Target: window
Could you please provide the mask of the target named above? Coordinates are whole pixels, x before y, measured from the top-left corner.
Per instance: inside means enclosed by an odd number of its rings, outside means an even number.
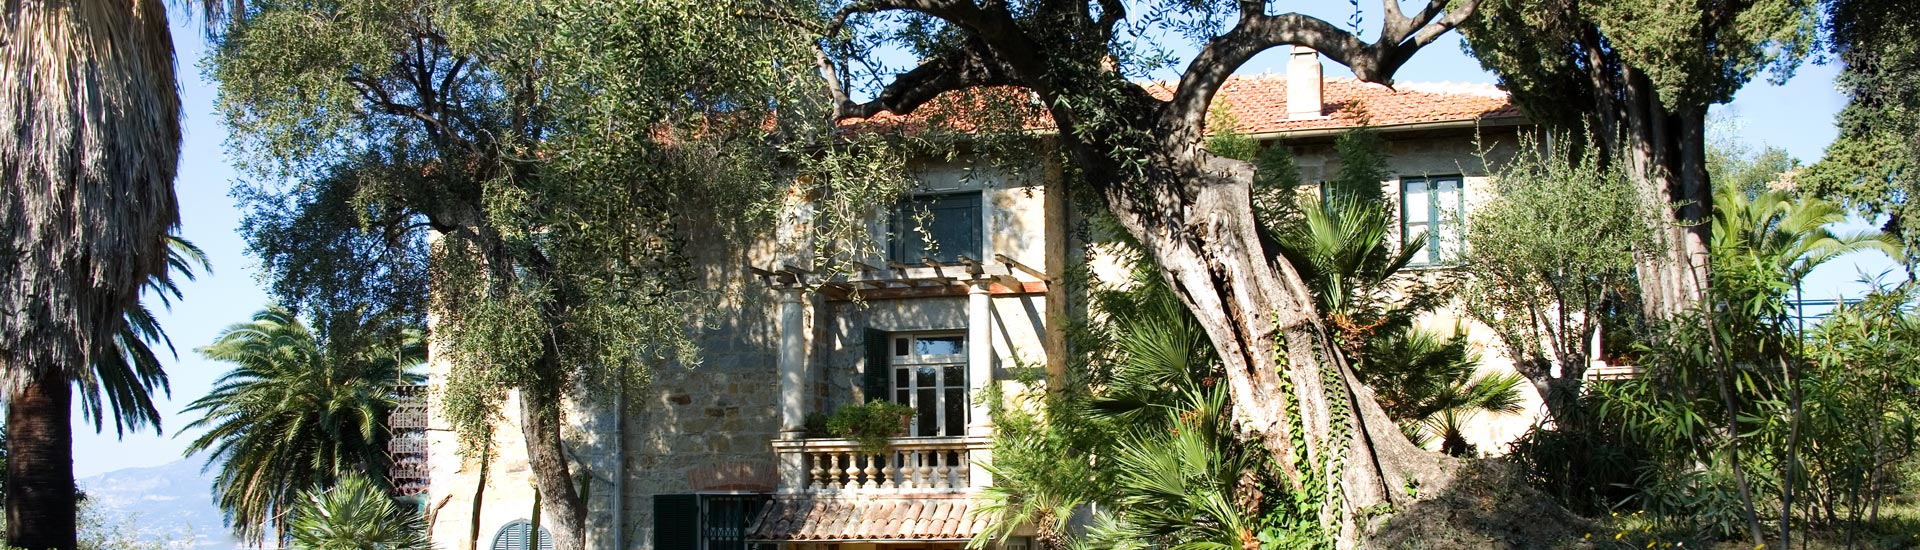
[[[1432,177],[1428,178],[1404,178],[1401,185],[1401,239],[1416,239],[1424,235],[1426,246],[1409,263],[1416,265],[1432,265],[1446,263],[1458,257],[1459,248],[1463,242],[1464,202],[1462,180],[1458,177]]]
[[[966,376],[967,351],[965,334],[944,333],[896,335],[892,338],[893,348],[890,362],[893,374],[891,388],[893,400],[913,408],[916,413],[908,434],[914,436],[963,436],[967,419],[969,400]]]
[[[533,550],[529,543],[531,527],[531,521],[524,519],[520,519],[510,522],[497,531],[490,546],[491,550]],[[543,527],[539,529],[538,550],[552,550],[554,547],[550,532],[547,528]]]
[[[749,550],[753,545],[746,541],[748,527],[767,502],[769,496],[762,494],[678,494],[680,495],[654,495],[654,547],[658,550]]]
[[[981,194],[976,192],[905,197],[894,210],[888,229],[889,259],[903,263],[918,265],[928,257],[943,262],[955,262],[961,256],[982,260],[982,247]]]

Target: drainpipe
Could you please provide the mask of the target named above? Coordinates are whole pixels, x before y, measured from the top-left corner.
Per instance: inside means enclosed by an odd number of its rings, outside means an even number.
[[[615,409],[615,438],[614,499],[612,503],[613,550],[626,550],[626,537],[627,528],[624,519],[626,491],[625,492],[626,452],[625,440],[627,393],[627,368],[623,363],[618,374],[620,389]]]

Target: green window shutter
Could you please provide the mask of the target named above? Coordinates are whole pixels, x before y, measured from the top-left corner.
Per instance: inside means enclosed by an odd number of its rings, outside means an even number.
[[[866,329],[865,334],[866,355],[863,376],[863,391],[867,401],[884,401],[891,400],[889,379],[891,358],[891,338],[888,332],[874,329]]]
[[[698,495],[655,495],[653,499],[654,511],[654,550],[700,550],[700,508]]]

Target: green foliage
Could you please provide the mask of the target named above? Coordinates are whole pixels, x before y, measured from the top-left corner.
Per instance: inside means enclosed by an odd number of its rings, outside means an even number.
[[[1885,215],[1883,231],[1906,245],[1910,252],[1920,233],[1920,227],[1910,222],[1919,204],[1909,199],[1916,191],[1913,168],[1920,154],[1920,117],[1920,48],[1912,39],[1920,29],[1904,2],[1886,0],[1831,0],[1822,3],[1827,7],[1830,44],[1843,69],[1835,82],[1850,99],[1836,120],[1840,135],[1828,146],[1822,159],[1794,180],[1806,191],[1838,202],[1874,221]]]
[[[1850,235],[1835,234],[1829,227],[1847,221],[1846,213],[1839,205],[1818,198],[1801,196],[1785,191],[1742,191],[1740,187],[1731,184],[1720,186],[1715,196],[1713,227],[1714,248],[1721,256],[1737,254],[1774,262],[1785,283],[1796,286],[1818,266],[1836,257],[1857,251],[1877,250],[1897,259],[1902,250],[1898,243],[1876,230]]]
[[[1810,50],[1819,21],[1815,2],[1800,0],[1768,0],[1740,3],[1712,2],[1691,3],[1660,0],[1582,0],[1578,1],[1496,0],[1479,4],[1474,17],[1461,26],[1472,55],[1500,77],[1501,82],[1535,120],[1577,129],[1591,113],[1595,99],[1610,92],[1593,88],[1598,81],[1617,85],[1642,77],[1668,113],[1729,101],[1735,91],[1766,69],[1783,81]],[[1603,62],[1596,67],[1587,55],[1596,55]]]
[[[1273,220],[1268,223],[1284,223],[1299,216],[1299,189],[1303,184],[1298,168],[1288,148],[1283,145],[1276,144],[1262,149],[1253,160],[1255,171],[1252,193],[1256,218],[1262,220]]]
[[[1392,237],[1393,220],[1379,202],[1363,202],[1343,193],[1325,201],[1309,198],[1301,203],[1301,218],[1278,229],[1281,253],[1290,261],[1314,295],[1319,310],[1337,332],[1336,341],[1345,349],[1356,350],[1381,327],[1398,328],[1409,324],[1413,317],[1432,307],[1431,288],[1408,277],[1399,277],[1401,271],[1427,243],[1425,238],[1406,239],[1404,244],[1395,247]],[[1397,288],[1401,282],[1413,283],[1413,289]]]
[[[826,430],[831,436],[854,440],[860,450],[869,454],[878,454],[887,451],[891,439],[907,432],[908,423],[915,414],[915,410],[906,405],[882,400],[871,400],[866,403],[842,406],[826,419]]]
[[[1870,293],[1861,303],[1841,308],[1812,332],[1806,344],[1801,387],[1804,420],[1799,468],[1806,521],[1844,522],[1853,531],[1875,530],[1880,511],[1897,494],[1912,494],[1915,484],[1912,469],[1898,466],[1912,463],[1920,436],[1920,317],[1910,309],[1917,295],[1912,282]],[[1773,431],[1791,427],[1774,422],[1766,426]]]
[[[1049,398],[1038,411],[996,402],[995,485],[987,490],[983,512],[991,527],[973,542],[976,546],[1010,534],[1023,523],[1037,525],[1046,548],[1239,548],[1250,544],[1278,548],[1315,548],[1329,543],[1317,523],[1321,492],[1310,489],[1295,491],[1274,476],[1274,468],[1254,442],[1242,439],[1228,422],[1231,403],[1210,343],[1199,326],[1157,274],[1142,267],[1127,290],[1100,292],[1095,301],[1114,304],[1094,333],[1113,354],[1096,358],[1078,376],[1101,383],[1072,384],[1067,392]],[[1075,513],[1098,509],[1084,533],[1069,523]],[[1325,487],[1325,482],[1316,478],[1307,485]]]
[[[1216,100],[1214,105],[1209,109],[1208,124],[1209,134],[1206,139],[1206,148],[1209,153],[1221,157],[1250,162],[1260,155],[1261,150],[1258,143],[1246,135],[1238,131],[1237,126],[1238,119],[1232,113],[1229,104],[1222,100]]]
[[[427,550],[433,547],[426,537],[427,526],[420,513],[396,503],[379,484],[359,473],[341,477],[336,484],[323,490],[317,486],[302,493],[300,503],[292,512],[290,548],[301,550]]]
[[[1742,192],[1729,185],[1719,192],[1709,305],[1656,328],[1638,358],[1645,372],[1633,380],[1597,385],[1583,409],[1602,421],[1573,422],[1554,433],[1536,431],[1514,449],[1541,483],[1561,484],[1562,495],[1608,500],[1646,513],[1637,520],[1664,537],[1708,541],[1744,536],[1760,520],[1802,529],[1815,526],[1871,529],[1870,509],[1906,481],[1891,466],[1912,457],[1920,395],[1910,391],[1908,360],[1892,358],[1920,342],[1920,334],[1902,332],[1917,319],[1903,309],[1914,300],[1910,288],[1882,289],[1857,306],[1844,307],[1804,339],[1789,313],[1786,298],[1800,276],[1839,251],[1876,247],[1873,234],[1837,238],[1826,227],[1844,219],[1831,203],[1777,191]],[[1574,460],[1559,466],[1551,464],[1561,453]]]
[[[1730,188],[1749,195],[1772,189],[1794,185],[1803,167],[1782,148],[1768,146],[1756,151],[1740,139],[1738,121],[1727,114],[1709,117],[1708,138],[1706,149],[1706,165],[1710,178],[1718,188]]]
[[[168,353],[177,355],[170,340],[147,305],[140,302],[124,312],[125,323],[109,344],[108,353],[96,354],[94,368],[81,371],[74,379],[83,417],[92,421],[97,432],[102,429],[105,416],[113,416],[117,434],[124,436],[126,430],[152,426],[157,434],[161,431],[160,415],[152,400],[153,391],[170,392],[167,375],[153,344],[163,344]],[[183,296],[173,277],[195,278],[195,269],[208,272],[211,268],[203,252],[190,242],[177,236],[168,236],[167,272],[150,276],[143,290],[158,299],[164,308]]]
[[[248,207],[247,234],[277,299],[298,311],[368,311],[414,319],[435,312],[435,337],[451,363],[444,409],[470,451],[487,437],[509,390],[521,390],[542,415],[557,415],[561,397],[589,397],[577,388],[642,382],[657,365],[696,366],[695,337],[725,301],[745,301],[734,284],[715,284],[696,260],[766,235],[777,221],[804,234],[782,241],[804,259],[810,234],[823,259],[867,241],[846,238],[876,203],[901,187],[899,151],[865,136],[838,143],[815,95],[818,75],[807,42],[781,23],[744,15],[782,8],[776,2],[644,3],[581,0],[420,2],[273,0],[247,3],[248,15],[223,40],[205,68],[221,85],[219,108],[234,132],[230,146],[251,180],[236,192]],[[775,220],[777,211],[804,201],[812,219]]]
[[[230,525],[244,540],[261,541],[270,526],[280,533],[303,488],[332,485],[340,476],[355,472],[383,480],[388,466],[386,417],[395,405],[391,385],[419,383],[424,378],[410,369],[425,360],[425,345],[418,330],[379,315],[350,316],[343,314],[316,317],[320,332],[313,332],[287,309],[273,307],[257,313],[251,322],[232,325],[212,344],[198,351],[212,360],[233,363],[235,368],[218,379],[210,392],[184,409],[203,415],[187,427],[208,429],[188,446],[187,455],[208,452],[208,466],[220,466],[215,481],[216,504],[228,515]]]
[[[1350,201],[1363,204],[1382,205],[1383,215],[1388,218],[1396,217],[1384,192],[1384,182],[1391,176],[1385,142],[1377,131],[1364,127],[1342,133],[1335,142],[1335,158],[1339,163],[1339,169],[1334,178],[1325,182],[1325,198],[1329,204]]]
[[[1469,213],[1465,240],[1472,245],[1460,267],[1471,279],[1464,292],[1468,316],[1492,328],[1519,372],[1538,384],[1548,382],[1550,395],[1542,396],[1556,416],[1577,396],[1580,377],[1590,361],[1588,344],[1612,303],[1634,294],[1634,251],[1651,238],[1644,208],[1617,165],[1605,165],[1595,149],[1572,150],[1567,139],[1553,139],[1549,145],[1523,139],[1515,159],[1496,166],[1491,178],[1492,198]]]
[[[1447,333],[1423,327],[1411,326],[1377,335],[1366,342],[1363,367],[1356,369],[1356,376],[1373,388],[1388,416],[1402,423],[1403,430],[1417,443],[1437,442],[1441,451],[1454,456],[1472,456],[1476,450],[1465,439],[1463,426],[1480,413],[1515,414],[1521,412],[1522,393],[1526,380],[1515,373],[1476,373],[1481,357],[1474,349],[1464,330],[1457,326]]]

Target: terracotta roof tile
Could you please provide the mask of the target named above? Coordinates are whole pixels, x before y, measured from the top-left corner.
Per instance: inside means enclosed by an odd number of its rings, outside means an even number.
[[[1505,92],[1491,85],[1459,83],[1400,83],[1394,89],[1349,78],[1325,78],[1322,93],[1322,116],[1317,118],[1290,119],[1287,104],[1287,80],[1284,74],[1231,75],[1216,97],[1228,104],[1239,131],[1248,134],[1410,124],[1519,118],[1522,114]],[[886,113],[861,121],[847,121],[847,125],[868,128],[870,122],[885,127],[920,127],[930,121],[960,130],[970,129],[966,114],[986,111],[978,106],[993,94],[1026,95],[1015,88],[999,88],[983,92],[979,90],[960,92],[934,100],[909,118]],[[1144,84],[1150,94],[1162,99],[1171,98],[1173,88],[1166,81]],[[1026,126],[1036,129],[1051,126],[1050,118],[1038,110]]]
[[[1491,85],[1452,83],[1402,83],[1393,88],[1349,78],[1329,78],[1324,80],[1322,91],[1322,118],[1289,119],[1287,102],[1287,79],[1283,74],[1266,75],[1237,75],[1229,78],[1216,97],[1226,102],[1240,132],[1254,134],[1299,130],[1347,128],[1367,125],[1380,126],[1517,117],[1522,115],[1505,92]],[[1157,83],[1148,88],[1157,97],[1170,98],[1172,91],[1167,85]]]
[[[748,527],[748,539],[758,541],[911,540],[970,540],[985,524],[972,517],[973,502],[966,496],[956,495],[950,497],[884,498],[783,497],[773,500]]]

